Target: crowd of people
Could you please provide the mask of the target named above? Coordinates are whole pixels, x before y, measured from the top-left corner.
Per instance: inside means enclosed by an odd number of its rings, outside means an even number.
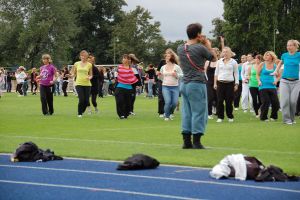
[[[163,58],[157,66],[150,64],[144,70],[142,62],[133,54],[124,54],[120,65],[114,68],[96,67],[95,57],[90,53],[84,50],[80,52],[79,57],[80,61],[74,63],[72,69],[65,67],[60,71],[54,66],[50,55],[45,53],[42,57],[43,66],[38,69],[32,68],[30,73],[21,65],[14,74],[0,69],[0,87],[5,86],[7,92],[11,92],[12,86],[11,82],[14,77],[17,83],[16,92],[21,96],[26,96],[30,81],[32,95],[36,95],[39,87],[43,115],[50,115],[54,114],[53,96],[62,94],[66,97],[68,96],[67,87],[70,79],[74,79],[75,87],[74,91],[78,97],[78,117],[81,118],[85,112],[92,114],[90,99],[94,108],[94,112],[98,113],[97,102],[97,97],[103,97],[110,94],[115,96],[117,116],[121,119],[126,119],[130,115],[135,115],[134,106],[136,96],[146,92],[145,98],[153,99],[158,96],[158,115],[166,121],[172,120],[175,109],[179,106],[179,96],[182,96],[182,123],[183,149],[191,148],[202,149],[201,138],[205,133],[207,122],[217,116],[216,122],[223,123],[226,114],[229,122],[234,122],[234,110],[242,109],[245,113],[249,111],[262,121],[276,121],[278,117],[278,112],[281,108],[283,123],[291,125],[296,123],[295,116],[300,114],[300,86],[299,75],[300,62],[299,41],[290,39],[287,43],[287,50],[279,60],[273,51],[267,51],[260,54],[256,52],[241,56],[240,62],[233,58],[235,54],[230,47],[224,46],[224,38],[221,36],[221,49],[211,47],[211,43],[202,33],[202,26],[198,23],[188,25],[187,30],[188,42],[179,46],[176,53],[171,49],[166,50]],[[268,117],[268,111],[271,106],[271,113]]]

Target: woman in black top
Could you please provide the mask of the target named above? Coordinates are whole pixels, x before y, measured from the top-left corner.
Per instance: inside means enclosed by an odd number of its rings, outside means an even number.
[[[90,91],[91,97],[91,101],[93,105],[96,114],[97,112],[98,114],[97,101],[97,97],[99,90],[99,81],[100,73],[98,69],[95,65],[95,58],[91,53],[88,58],[88,62],[90,62],[91,63],[93,67],[92,66],[93,76],[91,80],[90,79],[91,85],[91,93]],[[88,114],[91,114],[90,102],[88,102],[88,108],[87,106]]]
[[[68,82],[69,82],[68,80],[70,75],[69,72],[68,67],[65,66],[63,70],[63,82],[62,89],[65,97],[68,96],[67,93]]]
[[[207,92],[208,98],[207,97],[208,103],[208,119],[213,119],[213,107],[216,108],[217,102],[217,96],[216,91],[214,88],[214,78],[216,66],[217,60],[216,62],[206,61],[205,66],[205,70],[207,78],[207,85],[206,83],[207,88]],[[219,60],[220,52],[218,48],[217,48],[213,48]],[[215,111],[214,114],[216,114]]]

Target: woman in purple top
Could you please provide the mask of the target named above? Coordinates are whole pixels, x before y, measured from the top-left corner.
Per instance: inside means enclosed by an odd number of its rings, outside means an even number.
[[[42,57],[42,61],[44,65],[40,67],[40,74],[37,78],[40,84],[40,98],[42,106],[42,111],[44,115],[52,115],[54,111],[53,104],[53,95],[52,90],[51,90],[56,78],[56,69],[54,65],[52,63],[51,56],[48,54],[44,54]]]

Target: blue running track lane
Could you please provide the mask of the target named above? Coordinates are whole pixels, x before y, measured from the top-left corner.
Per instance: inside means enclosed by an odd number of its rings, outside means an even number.
[[[58,200],[62,199],[79,200],[144,200],[173,199],[186,200],[203,199],[242,200],[262,199],[279,200],[300,200],[300,182],[271,182],[259,183],[252,181],[239,181],[230,179],[216,180],[209,177],[209,169],[186,167],[161,165],[157,169],[151,170],[121,171],[115,170],[119,162],[89,160],[66,158],[62,161],[36,162],[27,162],[13,163],[9,161],[9,156],[4,154],[0,154],[0,200]]]

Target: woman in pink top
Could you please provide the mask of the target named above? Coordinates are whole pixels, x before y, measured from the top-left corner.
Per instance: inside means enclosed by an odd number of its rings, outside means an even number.
[[[54,113],[53,102],[53,98],[52,87],[55,81],[56,77],[56,69],[52,62],[51,56],[49,54],[46,54],[42,55],[42,61],[44,65],[40,67],[40,74],[41,75],[37,76],[37,81],[39,82],[40,86],[40,98],[42,106],[42,111],[44,115],[51,115]]]
[[[165,103],[164,108],[165,117],[165,121],[172,120],[172,117],[170,117],[171,113],[173,113],[178,101],[179,93],[179,80],[183,75],[183,73],[180,67],[176,64],[174,63],[178,63],[178,58],[174,51],[171,49],[167,49],[165,55],[166,65],[165,65],[161,67],[159,75],[162,80],[162,92],[164,99]]]

